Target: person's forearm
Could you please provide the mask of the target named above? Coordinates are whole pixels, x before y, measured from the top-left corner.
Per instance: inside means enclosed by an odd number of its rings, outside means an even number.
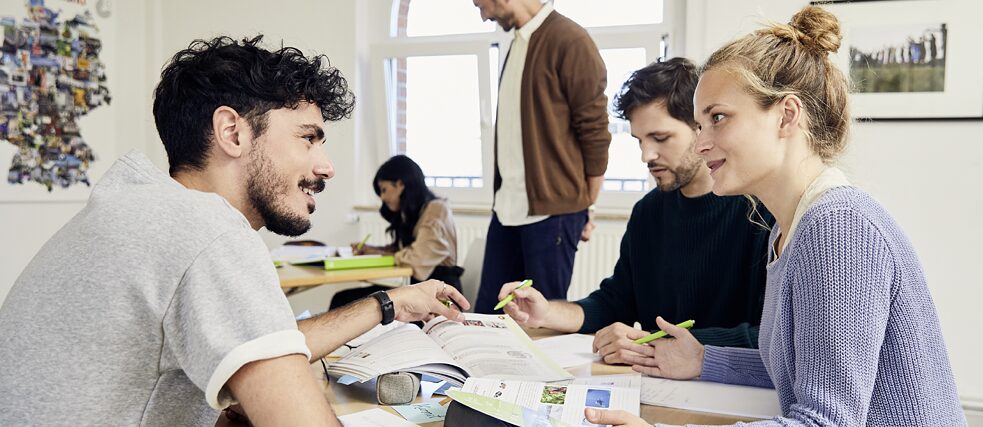
[[[316,317],[304,320],[298,322],[298,328],[305,335],[307,344],[312,356],[312,360],[320,359],[352,339],[364,333],[380,323],[382,319],[380,306],[376,298],[364,298],[337,309],[331,310]]]
[[[228,380],[227,386],[232,395],[241,405],[252,424],[257,427],[278,425],[341,426],[321,390],[313,378],[310,366],[302,355],[293,354],[276,358],[256,361],[243,366]]]
[[[596,203],[597,199],[598,199],[600,190],[603,185],[604,179],[604,175],[588,177],[587,182],[590,199],[592,203]]]
[[[560,300],[549,301],[549,311],[543,324],[542,327],[561,332],[571,333],[579,331],[583,325],[584,319],[584,313],[583,309],[580,305],[566,301]]]

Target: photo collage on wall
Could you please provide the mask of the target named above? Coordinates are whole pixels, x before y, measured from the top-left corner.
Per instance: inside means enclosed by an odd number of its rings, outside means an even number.
[[[44,6],[44,0],[28,0],[28,16],[20,22],[11,17],[0,18],[3,34],[0,61],[0,144],[9,143],[17,147],[7,177],[8,184],[39,183],[50,191],[57,187],[66,188],[79,183],[91,185],[87,172],[95,155],[80,133],[78,119],[98,107],[110,103],[111,98],[106,83],[105,67],[99,57],[102,46],[92,15],[88,11],[71,19],[61,19],[58,12]]]

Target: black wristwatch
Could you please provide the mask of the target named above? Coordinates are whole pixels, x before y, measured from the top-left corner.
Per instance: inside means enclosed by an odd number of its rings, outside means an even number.
[[[381,307],[382,320],[380,324],[386,325],[392,322],[395,318],[394,304],[386,292],[387,291],[378,291],[371,294],[379,303]]]

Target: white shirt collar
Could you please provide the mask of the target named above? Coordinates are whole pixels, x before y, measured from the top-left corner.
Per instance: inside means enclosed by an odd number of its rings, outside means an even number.
[[[532,35],[542,24],[548,15],[554,10],[551,2],[546,2],[539,12],[523,26],[515,30],[515,37],[521,37],[528,42]]]

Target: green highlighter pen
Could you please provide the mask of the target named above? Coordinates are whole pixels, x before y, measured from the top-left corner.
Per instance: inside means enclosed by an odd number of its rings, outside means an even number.
[[[363,239],[357,246],[356,248],[356,252],[360,252],[367,241],[370,238],[371,234],[372,233],[368,233]]]
[[[663,338],[669,334],[661,330],[633,341],[638,344],[643,344],[647,343],[656,339]],[[683,322],[676,325],[678,327],[689,329],[694,325],[695,321],[693,320],[688,320]]]
[[[513,300],[515,296],[514,293],[510,293],[507,297],[502,300],[495,306],[493,310],[499,310]],[[514,289],[519,289],[532,286],[533,281],[530,279],[526,279],[517,287]]]

